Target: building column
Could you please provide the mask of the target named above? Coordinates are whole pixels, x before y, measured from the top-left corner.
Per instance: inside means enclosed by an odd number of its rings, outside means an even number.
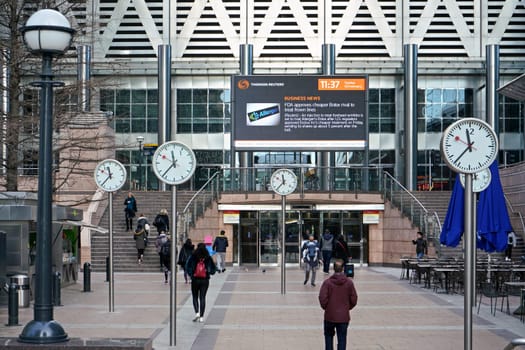
[[[238,153],[239,161],[239,165],[241,169],[241,190],[246,191],[251,189],[255,189],[255,174],[252,172],[253,168],[253,152],[249,151],[243,151]],[[253,75],[253,45],[249,44],[240,44],[240,71],[241,75]],[[232,151],[232,161],[234,162],[235,156],[234,158],[235,153]],[[233,139],[231,144],[234,145]],[[235,164],[233,164],[234,168]]]
[[[404,134],[404,184],[407,189],[412,191],[416,189],[417,183],[417,96],[417,56],[418,52],[417,45],[413,44],[404,44],[404,113],[405,111]]]
[[[324,151],[318,153],[316,158],[317,166],[320,170],[320,189],[324,191],[329,191],[331,188],[332,176],[333,178],[332,170],[335,165],[335,151]],[[322,75],[335,75],[336,67],[336,55],[335,44],[322,44]]]
[[[90,84],[91,72],[91,46],[87,45],[81,45],[77,47],[77,79],[79,86],[79,100],[78,102],[81,112],[89,112],[91,109],[91,88]]]
[[[176,127],[172,127],[171,114],[171,45],[159,45],[158,48],[158,143],[159,146],[166,142],[172,140],[172,135],[176,133]],[[166,192],[167,185],[163,182],[159,180],[159,189]]]
[[[486,45],[486,50],[486,117],[485,121],[492,126],[497,135],[499,136],[499,112],[498,108],[499,104],[499,96],[497,90],[499,86],[499,68],[500,64],[499,55],[499,45]]]

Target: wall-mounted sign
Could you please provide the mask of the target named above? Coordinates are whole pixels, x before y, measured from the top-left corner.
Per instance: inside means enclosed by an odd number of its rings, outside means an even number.
[[[226,224],[239,224],[240,222],[240,215],[239,211],[235,211],[231,210],[232,211],[223,211],[223,223]]]
[[[363,224],[378,224],[380,221],[380,211],[370,210],[366,210],[368,211],[363,211]]]
[[[368,81],[367,76],[233,76],[232,81],[232,97],[234,113],[233,122],[233,145],[238,150],[282,149],[291,150],[311,150],[364,149],[367,141],[367,126],[366,105]]]

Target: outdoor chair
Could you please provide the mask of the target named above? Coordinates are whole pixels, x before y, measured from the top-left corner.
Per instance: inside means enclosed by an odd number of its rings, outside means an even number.
[[[490,298],[491,314],[495,316],[497,308],[497,301],[498,297],[502,297],[501,307],[501,311],[503,311],[503,302],[506,297],[507,301],[507,313],[511,312],[509,306],[508,293],[504,290],[498,290],[494,283],[488,282],[481,282],[481,289],[479,294],[480,296],[478,304],[478,308],[477,312],[479,315],[479,312],[483,297]],[[494,303],[493,301],[494,298]]]

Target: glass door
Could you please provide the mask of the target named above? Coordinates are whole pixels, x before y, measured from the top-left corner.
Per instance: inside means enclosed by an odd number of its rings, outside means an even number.
[[[367,257],[361,255],[365,255],[364,245],[366,241],[363,231],[362,217],[361,212],[343,212],[343,232],[348,245],[349,251],[353,261],[360,261],[365,262],[367,261]]]
[[[279,246],[279,233],[280,229],[279,227],[280,223],[279,219],[280,213],[277,211],[261,211],[259,214],[259,219],[260,259],[259,264],[277,264],[278,260]]]
[[[300,257],[301,225],[301,213],[297,211],[290,211],[286,213],[286,236],[285,241],[286,245],[286,263],[299,263]]]
[[[257,212],[241,212],[240,214],[241,218],[239,228],[240,252],[240,259],[239,264],[258,264],[258,253],[257,255],[258,237]]]

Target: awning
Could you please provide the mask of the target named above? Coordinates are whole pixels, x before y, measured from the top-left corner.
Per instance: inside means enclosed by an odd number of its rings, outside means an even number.
[[[87,223],[82,221],[64,220],[55,220],[57,221],[53,221],[53,223],[64,224],[80,227],[85,227],[98,232],[105,234],[109,232],[109,230],[105,228]]]
[[[505,96],[512,98],[519,101],[525,101],[525,74],[523,74],[496,90]]]

